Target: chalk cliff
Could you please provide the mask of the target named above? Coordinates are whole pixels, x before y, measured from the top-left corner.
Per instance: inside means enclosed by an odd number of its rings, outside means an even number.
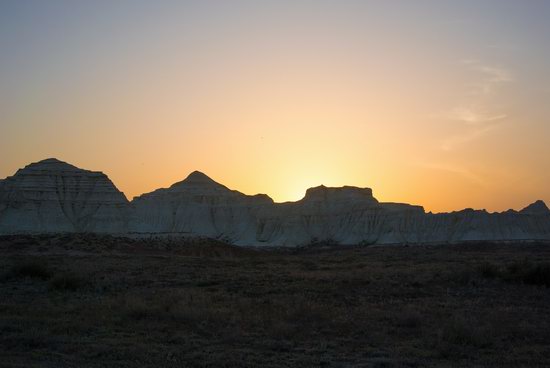
[[[103,173],[83,170],[56,159],[48,159],[29,165],[2,181],[0,185],[0,234],[58,232],[78,232],[121,233],[126,231],[126,225],[128,217],[128,202],[124,196]]]
[[[394,234],[384,232],[387,226],[391,226],[390,222],[395,221],[402,216],[424,213],[422,207],[403,204],[394,204],[380,203],[373,197],[371,188],[360,188],[347,186],[339,188],[329,188],[321,186],[308,189],[304,198],[300,201],[279,204],[275,204],[268,213],[263,211],[259,213],[256,239],[259,244],[282,245],[289,246],[297,244],[307,244],[313,242],[331,241],[346,244],[386,242],[393,242]]]
[[[229,189],[197,171],[172,186],[141,195],[128,202],[124,196],[103,173],[80,169],[55,159],[49,159],[29,165],[12,176],[0,181],[0,234],[70,232],[96,232],[139,237],[152,236],[197,236],[224,239],[238,245],[294,246],[327,241],[344,244],[455,243],[470,241],[550,240],[550,211],[543,201],[538,201],[519,211],[510,210],[502,213],[489,213],[483,210],[466,209],[458,212],[434,214],[425,212],[421,206],[397,203],[382,203],[376,200],[371,189],[346,186],[339,188],[317,187],[308,189],[304,198],[296,202],[276,203],[266,195],[248,195]]]
[[[233,241],[237,240],[254,242],[254,236],[256,224],[256,212],[262,209],[273,205],[273,201],[266,195],[249,196],[230,189],[214,181],[202,173],[195,171],[184,180],[174,184],[166,189],[159,189],[147,194],[136,197],[132,202],[133,208],[130,224],[129,231],[135,235],[144,234],[199,236],[221,238]]]

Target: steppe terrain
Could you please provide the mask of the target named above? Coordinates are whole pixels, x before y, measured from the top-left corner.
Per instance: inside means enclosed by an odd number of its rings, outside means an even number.
[[[345,247],[322,244],[294,249],[259,249],[237,247],[210,240],[136,240],[104,236],[78,235],[0,236],[0,367],[9,367],[320,367],[550,367],[550,244],[489,244]]]

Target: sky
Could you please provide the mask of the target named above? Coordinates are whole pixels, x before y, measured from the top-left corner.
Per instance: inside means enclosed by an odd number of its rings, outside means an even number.
[[[470,0],[331,0],[235,0],[159,1],[121,0],[68,1],[51,0],[0,0],[0,179],[9,176],[28,163],[54,157],[83,168],[104,171],[128,198],[180,181],[196,169],[227,186],[247,194],[266,193],[278,202],[301,199],[308,187],[353,185],[372,188],[378,200],[419,204],[435,212],[473,208],[494,211],[523,207],[537,199],[550,200],[550,1]]]

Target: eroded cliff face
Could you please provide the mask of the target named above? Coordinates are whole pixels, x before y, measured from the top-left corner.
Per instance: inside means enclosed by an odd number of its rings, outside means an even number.
[[[537,201],[531,204],[520,211],[518,211],[522,214],[533,215],[546,215],[550,214],[550,210],[545,203],[541,200],[537,200]]]
[[[130,222],[132,233],[136,235],[156,234],[163,235],[205,236],[225,239],[239,245],[294,246],[327,241],[345,244],[455,243],[480,240],[550,240],[550,211],[540,201],[519,212],[511,211],[492,214],[482,211],[467,210],[441,214],[427,214],[422,207],[398,203],[380,203],[373,196],[371,189],[347,186],[339,188],[318,187],[309,189],[303,199],[297,202],[275,203],[267,196],[247,196],[217,183],[201,173],[195,172],[183,181],[167,189],[163,189],[138,197],[133,201],[134,217]]]
[[[339,188],[329,188],[321,186],[314,188],[310,188],[302,200],[295,202],[275,204],[270,212],[259,212],[256,241],[260,244],[264,243],[269,245],[288,246],[319,242],[330,241],[344,244],[375,243],[381,238],[386,226],[389,224],[388,220],[404,214],[425,213],[421,207],[402,204],[388,204],[380,203],[373,197],[371,188],[360,188],[347,186]]]
[[[247,240],[253,241],[256,224],[256,212],[273,205],[273,201],[265,195],[248,196],[236,191],[231,190],[199,172],[193,172],[184,180],[173,185],[166,189],[161,189],[136,197],[132,202],[133,209],[129,229],[130,233],[138,236],[150,234],[192,236],[200,236],[227,239],[228,241]]]
[[[79,232],[122,233],[126,232],[129,206],[128,202],[124,196],[103,173],[83,170],[61,161],[54,159],[48,159],[29,165],[17,171],[14,175],[3,180],[0,186],[0,234],[58,232]]]
[[[93,232],[135,236],[197,236],[224,239],[238,245],[269,246],[295,246],[326,241],[348,244],[458,243],[467,241],[550,240],[550,211],[543,201],[538,201],[518,212],[511,210],[501,213],[491,213],[469,209],[457,212],[437,214],[425,213],[423,207],[397,203],[380,203],[374,197],[371,189],[347,186],[339,188],[318,187],[309,189],[303,199],[297,202],[275,203],[266,195],[249,196],[221,185],[200,172],[193,172],[184,180],[165,189],[161,189],[136,197],[130,204],[104,174],[80,169],[55,159],[48,159],[21,169],[13,176],[0,181],[0,234],[55,232]]]

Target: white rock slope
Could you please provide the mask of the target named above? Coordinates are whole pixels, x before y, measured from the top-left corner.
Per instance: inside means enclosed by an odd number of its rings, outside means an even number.
[[[83,170],[56,159],[48,159],[33,163],[17,171],[14,175],[3,180],[0,186],[0,234],[28,233],[77,232],[116,233],[126,233],[129,205],[127,200],[123,195],[103,173]]]
[[[130,232],[136,235],[155,234],[193,236],[202,236],[227,239],[231,241],[246,240],[255,241],[254,235],[256,224],[256,212],[264,208],[273,206],[273,201],[266,195],[248,196],[217,183],[202,173],[195,171],[184,180],[174,184],[170,188],[157,190],[137,197],[132,201],[133,211],[130,223]]]
[[[149,236],[199,236],[225,239],[239,245],[294,246],[327,241],[344,244],[455,243],[471,241],[550,240],[550,211],[543,201],[538,201],[518,212],[511,210],[501,213],[491,213],[469,209],[457,212],[436,214],[426,213],[422,207],[396,203],[380,203],[373,196],[371,189],[353,187],[329,188],[322,186],[309,189],[303,199],[297,202],[275,203],[266,195],[249,196],[221,185],[199,172],[193,172],[184,180],[169,187],[138,196],[130,204],[104,174],[80,169],[55,159],[49,159],[28,166],[7,179],[0,181],[0,234],[55,232],[90,232],[124,234],[140,237]]]
[[[170,187],[137,197],[132,203],[134,208],[133,217],[130,222],[130,231],[137,236],[161,235],[184,236],[206,236],[225,239],[240,245],[293,246],[328,241],[344,244],[455,243],[470,241],[535,240],[550,240],[550,212],[541,200],[519,212],[511,211],[492,214],[483,211],[465,210],[458,212],[438,214],[427,214],[422,207],[397,203],[380,203],[373,197],[371,189],[346,186],[341,188],[329,188],[322,186],[309,189],[303,199],[297,202],[275,203],[266,195],[248,196],[229,189],[198,172],[194,172],[185,180]]]

